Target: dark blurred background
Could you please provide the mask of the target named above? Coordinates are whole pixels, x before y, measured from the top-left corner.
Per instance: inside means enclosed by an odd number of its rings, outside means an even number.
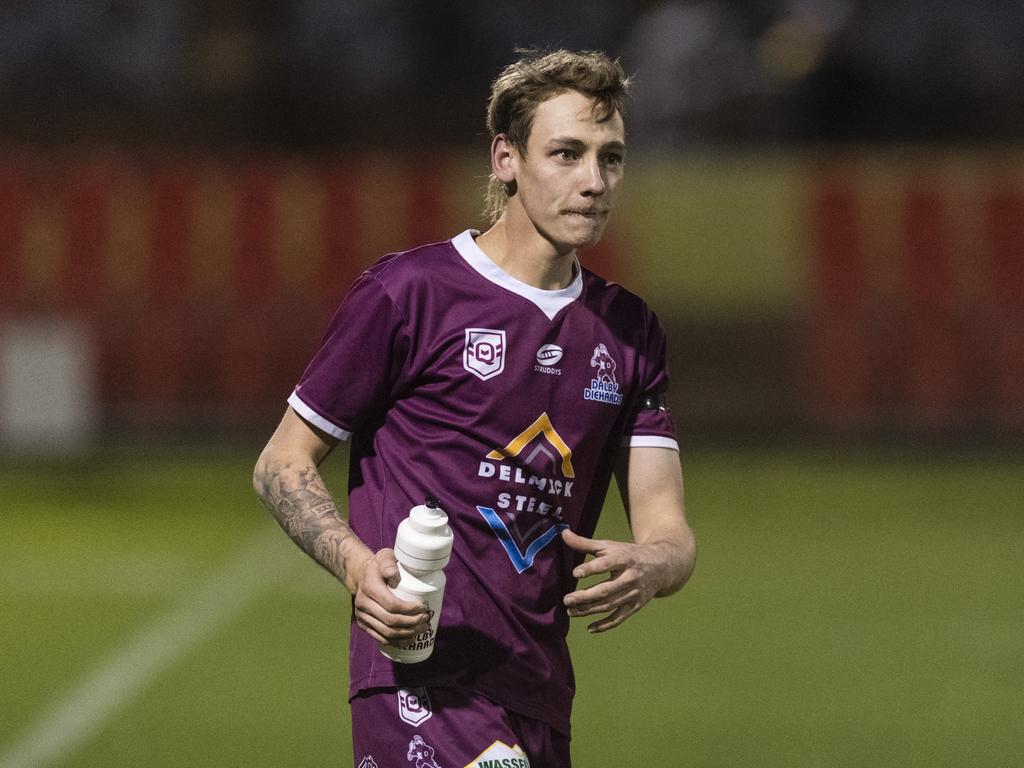
[[[1024,5],[1008,0],[958,2],[819,0],[618,2],[611,0],[502,3],[304,0],[285,2],[187,2],[168,0],[7,1],[0,10],[0,88],[4,139],[48,146],[85,142],[222,150],[254,147],[303,151],[372,146],[390,150],[411,143],[463,148],[481,131],[482,104],[490,80],[518,46],[601,48],[619,55],[638,81],[631,125],[633,140],[651,146],[688,150],[702,146],[799,146],[838,141],[869,142],[1018,140],[1024,131]]]
[[[185,2],[170,0],[41,0],[0,5],[0,434],[15,447],[134,434],[231,437],[272,426],[341,293],[359,271],[382,254],[479,226],[479,194],[487,172],[484,106],[490,80],[520,46],[605,49],[620,57],[636,82],[628,119],[631,153],[627,203],[605,242],[588,259],[595,268],[648,296],[673,337],[674,409],[689,434],[905,437],[960,441],[1018,439],[1024,434],[1024,88],[1024,5],[1008,1],[896,0],[682,1],[450,2],[299,0],[288,2]]]

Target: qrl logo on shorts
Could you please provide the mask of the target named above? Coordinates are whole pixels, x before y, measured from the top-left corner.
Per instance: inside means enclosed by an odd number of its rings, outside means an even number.
[[[465,369],[479,378],[485,381],[498,375],[503,372],[505,365],[506,337],[505,331],[480,328],[466,328],[465,334],[464,357],[463,361]]]
[[[397,693],[399,705],[399,714],[402,721],[417,727],[432,716],[430,701],[425,688],[420,687],[407,689],[399,689]]]

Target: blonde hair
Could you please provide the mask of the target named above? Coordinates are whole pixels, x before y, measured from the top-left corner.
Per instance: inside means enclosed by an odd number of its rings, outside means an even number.
[[[517,49],[518,59],[507,66],[492,83],[487,106],[487,128],[492,141],[499,134],[507,135],[511,144],[524,156],[535,112],[539,104],[566,91],[576,91],[594,100],[594,117],[601,122],[609,119],[617,112],[622,113],[630,82],[618,60],[598,51],[577,52],[562,50],[547,52],[530,49]],[[514,188],[500,181],[491,173],[486,191],[484,217],[492,224],[500,217]]]

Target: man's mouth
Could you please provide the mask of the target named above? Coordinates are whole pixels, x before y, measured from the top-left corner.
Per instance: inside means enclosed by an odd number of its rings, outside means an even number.
[[[584,216],[590,218],[592,218],[607,214],[607,209],[599,209],[595,208],[593,209],[566,209],[561,212],[564,214],[571,214]]]

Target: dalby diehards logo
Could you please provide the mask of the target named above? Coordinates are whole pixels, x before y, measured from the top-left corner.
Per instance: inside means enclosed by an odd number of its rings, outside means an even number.
[[[466,328],[463,358],[464,368],[482,380],[488,380],[503,372],[505,364],[506,338],[505,331],[481,328]]]
[[[421,736],[417,735],[409,742],[407,753],[407,760],[411,762],[415,760],[415,768],[443,768],[434,760],[435,751],[433,747],[426,743]]]
[[[575,475],[572,463],[572,450],[558,434],[545,412],[502,449],[491,451],[479,465],[478,477],[493,478],[504,485],[493,506],[477,506],[478,510],[498,538],[517,571],[521,573],[531,567],[537,554],[559,535],[560,531],[569,526],[564,523],[562,505],[565,499],[571,499]]]
[[[596,376],[591,379],[590,386],[584,390],[584,399],[616,405],[621,405],[623,398],[619,391],[619,386],[615,374],[617,365],[604,343],[599,343],[595,348],[591,360],[591,367],[597,368]]]

